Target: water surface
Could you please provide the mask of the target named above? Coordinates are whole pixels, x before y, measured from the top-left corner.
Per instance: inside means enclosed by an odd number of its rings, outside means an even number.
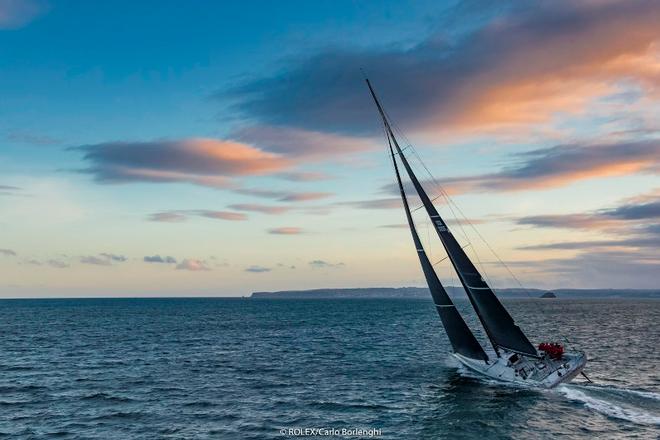
[[[657,438],[660,425],[659,331],[660,300],[506,300],[508,309],[533,342],[539,342],[558,332],[569,337],[571,344],[586,351],[590,359],[586,371],[597,385],[574,383],[549,391],[508,387],[471,377],[460,371],[447,355],[450,348],[430,300],[101,299],[97,300],[12,300],[0,302],[0,433],[9,437],[110,438],[283,438],[281,428],[379,428],[383,438],[478,439],[591,438]]]

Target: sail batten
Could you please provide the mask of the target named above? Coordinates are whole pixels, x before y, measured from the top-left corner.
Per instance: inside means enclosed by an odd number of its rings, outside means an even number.
[[[367,79],[370,91],[385,125],[391,150],[393,143],[397,153],[411,181],[427,212],[465,291],[495,350],[499,353],[498,347],[506,348],[516,352],[533,356],[538,356],[537,351],[495,295],[455,238],[438,212],[421,184],[415,175],[408,161],[398,143],[383,109],[371,85]],[[407,215],[409,216],[409,209],[405,201]],[[417,249],[421,248],[421,244],[416,244]],[[399,180],[403,196],[403,187]]]

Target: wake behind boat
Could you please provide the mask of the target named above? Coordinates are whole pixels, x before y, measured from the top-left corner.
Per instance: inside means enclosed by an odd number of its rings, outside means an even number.
[[[456,239],[439,213],[414,173],[395,136],[387,116],[370,82],[366,79],[369,90],[381,116],[406,216],[418,257],[436,308],[453,349],[453,356],[466,367],[475,372],[500,381],[550,388],[569,381],[582,371],[587,360],[584,352],[564,352],[564,347],[557,343],[542,343],[537,350],[501,303]],[[456,308],[439,279],[425,251],[416,229],[399,171],[397,156],[405,169],[432,223],[452,265],[478,317],[493,348],[489,355],[482,347]]]

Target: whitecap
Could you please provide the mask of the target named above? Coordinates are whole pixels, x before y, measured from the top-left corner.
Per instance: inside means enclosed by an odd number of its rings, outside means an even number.
[[[569,399],[583,403],[587,407],[607,416],[632,422],[637,424],[652,425],[660,425],[660,416],[638,407],[630,406],[625,406],[604,399],[591,396],[577,388],[585,389],[590,387],[582,386],[561,385],[556,389]],[[617,389],[611,389],[609,391],[629,393],[637,395],[641,397],[652,399],[658,399],[658,394],[650,392],[633,390]],[[603,387],[598,387],[598,391],[608,391]]]

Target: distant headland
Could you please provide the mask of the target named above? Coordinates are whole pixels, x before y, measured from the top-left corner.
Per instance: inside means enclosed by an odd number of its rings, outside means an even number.
[[[329,288],[306,290],[296,290],[265,292],[253,292],[249,298],[260,299],[354,299],[377,298],[430,298],[428,288],[412,287],[402,287],[400,288]],[[532,289],[507,288],[503,289],[496,289],[495,293],[502,298],[569,298],[574,299],[585,298],[609,298],[660,299],[660,289],[643,290],[639,289],[558,289],[550,291],[546,289]],[[451,297],[464,297],[464,290],[460,287],[450,286],[445,288]]]

